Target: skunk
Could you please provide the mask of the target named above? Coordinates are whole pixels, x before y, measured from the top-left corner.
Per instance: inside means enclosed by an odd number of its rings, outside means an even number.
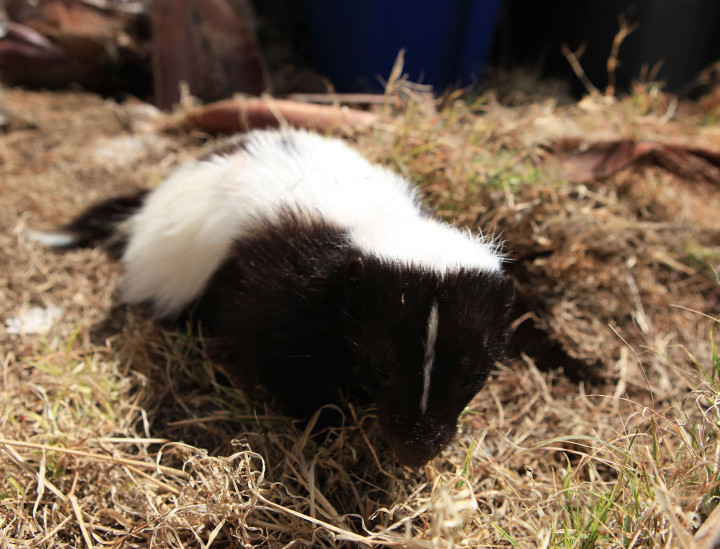
[[[85,245],[108,239],[121,254],[121,299],[128,304],[149,303],[157,318],[176,319],[190,316],[210,337],[211,345],[229,373],[242,380],[253,379],[271,391],[288,411],[303,417],[337,398],[337,389],[361,383],[375,403],[382,430],[400,463],[418,467],[439,453],[454,438],[459,414],[480,389],[502,351],[514,289],[512,281],[503,271],[497,243],[433,219],[424,212],[418,193],[407,180],[387,169],[370,163],[341,140],[298,130],[255,130],[212,154],[180,167],[153,191],[109,200],[92,207],[69,224],[55,243]]]

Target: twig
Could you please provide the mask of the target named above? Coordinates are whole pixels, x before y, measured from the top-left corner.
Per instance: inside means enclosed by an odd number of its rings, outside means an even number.
[[[28,448],[47,451],[53,451],[100,461],[110,462],[120,465],[125,465],[142,469],[158,470],[164,474],[178,476],[186,479],[189,475],[183,471],[168,467],[146,462],[124,458],[114,457],[101,454],[95,454],[88,452],[81,451],[22,441],[16,441],[0,438],[0,445],[3,445]]]
[[[381,105],[390,104],[399,107],[401,103],[400,99],[394,96],[385,94],[361,93],[296,93],[289,96],[289,100],[305,103],[328,104],[345,104],[368,105]]]
[[[354,407],[350,406],[350,411],[354,421],[357,426],[362,438],[366,444],[373,457],[377,467],[382,473],[391,478],[396,478],[383,468],[374,447],[371,443],[360,423],[359,423],[357,415]]]
[[[20,467],[26,472],[31,475],[37,475],[37,474],[14,449],[3,442],[0,442],[0,449],[6,452],[14,463]],[[67,496],[55,486],[53,483],[46,479],[43,479],[43,486],[46,487],[62,501],[67,503]],[[4,443],[5,447],[1,448]]]
[[[396,546],[398,541],[388,541],[377,539],[376,535],[367,536],[363,536],[346,529],[340,528],[329,523],[294,510],[266,499],[262,494],[258,493],[255,495],[263,504],[271,508],[291,515],[318,526],[322,527],[339,536],[339,539],[370,545],[387,545]]]
[[[651,399],[651,408],[655,407],[654,394],[651,384],[644,366],[639,356],[635,350],[627,341],[612,325],[608,324],[608,326],[613,333],[631,350],[635,357],[637,361],[646,383],[647,389]]]
[[[629,26],[623,14],[620,14],[619,19],[620,28],[614,37],[611,48],[611,52],[607,61],[608,83],[605,94],[607,98],[615,96],[616,74],[616,69],[620,64],[618,59],[619,49],[623,41],[638,27],[637,23]]]
[[[177,496],[181,495],[181,491],[159,480],[147,473],[143,471],[129,465],[125,466],[134,473],[141,476],[149,482],[156,485],[158,487],[164,489],[173,494]]]
[[[76,497],[74,494],[70,494],[68,497],[80,528],[87,547],[90,549],[93,549],[94,546],[91,539],[82,516],[83,512],[79,505]]]
[[[574,53],[569,47],[567,43],[563,42],[561,46],[562,53],[567,59],[576,75],[589,93],[594,94],[600,91],[594,86],[585,73],[580,63],[579,59],[583,54],[587,45],[584,42]]]
[[[60,530],[66,526],[69,521],[73,519],[72,515],[67,515],[62,521],[51,530],[41,539],[36,542],[36,546],[41,547],[54,536]]]

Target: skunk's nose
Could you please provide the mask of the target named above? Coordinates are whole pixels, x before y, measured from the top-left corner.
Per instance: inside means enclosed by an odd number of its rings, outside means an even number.
[[[400,464],[412,468],[419,468],[424,465],[439,453],[439,450],[432,453],[428,452],[419,453],[415,452],[407,452],[394,450],[395,457]]]
[[[416,468],[420,467],[439,454],[452,439],[455,432],[455,425],[448,428],[443,428],[435,427],[431,429],[415,427],[412,431],[412,435],[408,437],[387,436],[394,454],[397,460],[403,465]]]

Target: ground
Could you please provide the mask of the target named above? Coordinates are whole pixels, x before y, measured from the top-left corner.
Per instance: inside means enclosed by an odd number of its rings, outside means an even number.
[[[5,91],[5,103],[14,117],[0,138],[0,295],[2,387],[0,401],[0,545],[12,547],[34,539],[41,546],[255,546],[354,546],[359,543],[419,547],[486,546],[689,546],[698,526],[713,510],[718,489],[718,362],[713,340],[720,303],[720,195],[712,160],[720,147],[718,102],[679,102],[648,85],[622,100],[595,95],[559,108],[551,99],[535,98],[509,107],[490,94],[478,98],[446,97],[433,106],[422,103],[378,110],[381,122],[345,136],[369,157],[417,180],[430,207],[453,223],[500,234],[519,293],[508,356],[462,417],[457,442],[419,471],[396,466],[381,438],[371,410],[348,408],[344,426],[314,438],[260,397],[248,400],[204,355],[202,344],[186,331],[157,326],[144,311],[119,307],[114,299],[119,267],[101,250],[51,251],[27,237],[34,230],[51,229],[98,199],[157,185],[172,166],[206,150],[216,138],[182,123],[182,112],[166,115],[132,98],[122,103],[81,92]],[[595,142],[659,142],[674,147],[633,159],[614,170],[573,173]],[[13,322],[33,307],[61,310],[48,332],[13,334]],[[581,143],[569,152],[557,144],[572,138]]]

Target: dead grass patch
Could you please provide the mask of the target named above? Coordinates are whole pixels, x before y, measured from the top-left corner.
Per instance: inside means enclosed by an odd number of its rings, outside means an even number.
[[[351,138],[370,157],[418,180],[435,211],[462,224],[502,234],[519,288],[518,318],[510,356],[462,417],[457,442],[420,471],[396,467],[379,435],[371,409],[345,409],[343,426],[311,437],[303,426],[277,414],[268,400],[233,389],[190,334],[157,326],[141,311],[115,307],[112,296],[119,270],[99,250],[51,252],[23,239],[23,229],[53,226],[95,199],[157,183],[169,166],[199,151],[209,138],[150,115],[140,105],[120,105],[81,93],[51,94],[8,90],[5,102],[27,122],[0,137],[0,225],[0,315],[5,320],[34,305],[62,307],[63,317],[46,335],[0,334],[0,546],[351,547],[359,545],[425,547],[521,546],[560,547],[692,547],[694,530],[715,507],[718,490],[720,364],[714,342],[720,291],[716,273],[720,263],[720,192],[709,183],[684,179],[661,167],[642,162],[601,180],[572,183],[562,178],[548,147],[557,138],[651,138],[718,148],[720,137],[692,105],[678,104],[668,117],[671,99],[649,87],[621,100],[593,97],[559,108],[549,101],[506,108],[487,96],[470,103],[449,97],[436,114],[412,105],[400,113],[381,107],[382,122]]]

